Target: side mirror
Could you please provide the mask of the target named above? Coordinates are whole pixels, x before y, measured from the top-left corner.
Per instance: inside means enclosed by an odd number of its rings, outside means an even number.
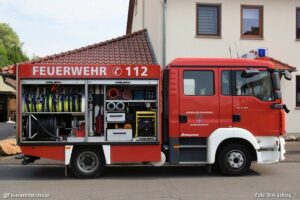
[[[248,70],[244,70],[242,74],[242,77],[247,78],[253,77],[254,76],[260,73],[259,70],[253,69],[246,69]]]
[[[286,80],[292,80],[292,76],[290,72],[287,70],[284,71],[284,76]]]

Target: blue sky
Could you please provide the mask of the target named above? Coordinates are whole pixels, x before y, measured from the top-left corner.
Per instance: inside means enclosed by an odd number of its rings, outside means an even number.
[[[32,55],[43,56],[49,55],[73,49],[92,44],[123,35],[125,34],[127,18],[128,4],[128,0],[0,0],[0,22],[8,23],[17,33],[24,44],[23,47],[24,51],[31,57]]]

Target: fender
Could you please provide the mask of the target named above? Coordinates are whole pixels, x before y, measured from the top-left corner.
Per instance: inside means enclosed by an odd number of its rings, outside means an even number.
[[[72,156],[74,147],[73,145],[66,145],[65,148],[65,165],[69,165],[71,161]],[[110,145],[102,145],[105,158],[106,164],[111,164],[110,151]]]
[[[214,131],[208,138],[208,142],[207,143],[208,147],[207,152],[207,160],[209,164],[211,164],[215,163],[216,152],[219,146],[224,140],[234,138],[244,139],[250,143],[251,143],[254,148],[256,150],[260,148],[256,139],[250,132],[244,129],[240,128],[219,128]]]

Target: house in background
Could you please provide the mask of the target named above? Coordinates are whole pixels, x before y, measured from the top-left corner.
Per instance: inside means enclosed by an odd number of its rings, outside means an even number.
[[[244,54],[262,47],[268,49],[270,60],[277,66],[284,69],[295,70],[292,66],[296,66],[300,67],[300,0],[230,0],[161,0],[130,0],[129,7],[127,27],[127,33],[142,29],[147,29],[159,63],[164,66],[177,57],[212,57],[233,58],[240,57]],[[291,111],[286,118],[286,129],[288,133],[300,133],[300,71],[293,73],[293,81],[282,80],[283,100]]]
[[[0,77],[0,122],[5,122],[9,120],[15,121],[16,119],[16,92],[15,88],[11,85],[8,84],[10,83],[5,82],[6,78],[1,76]]]

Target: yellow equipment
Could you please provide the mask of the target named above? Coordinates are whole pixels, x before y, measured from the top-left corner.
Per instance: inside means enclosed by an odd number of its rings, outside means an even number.
[[[136,114],[136,126],[135,137],[154,137],[156,136],[157,122],[156,112],[152,111],[137,111]]]

